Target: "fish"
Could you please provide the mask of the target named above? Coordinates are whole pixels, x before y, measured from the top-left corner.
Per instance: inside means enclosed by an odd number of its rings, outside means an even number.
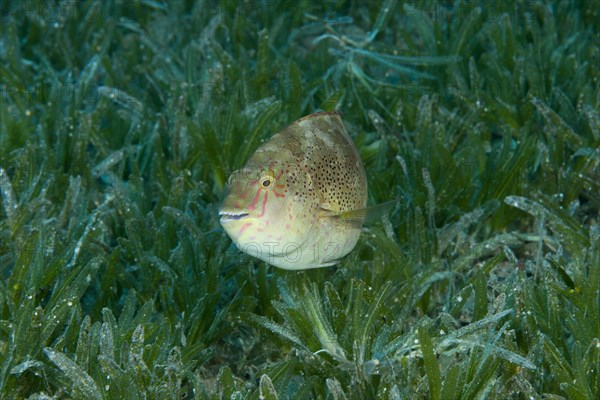
[[[240,251],[262,260],[276,267],[288,270],[302,270],[335,265],[355,247],[360,235],[362,225],[369,211],[367,207],[367,179],[363,163],[357,150],[342,121],[342,112],[318,112],[299,118],[260,146],[242,168],[233,172],[227,182],[229,191],[219,209],[220,224]]]

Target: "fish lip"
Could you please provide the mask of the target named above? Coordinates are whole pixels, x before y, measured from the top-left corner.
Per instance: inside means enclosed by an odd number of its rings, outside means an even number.
[[[249,215],[249,213],[245,212],[239,212],[223,210],[219,211],[220,220],[223,221],[230,221],[243,219]]]

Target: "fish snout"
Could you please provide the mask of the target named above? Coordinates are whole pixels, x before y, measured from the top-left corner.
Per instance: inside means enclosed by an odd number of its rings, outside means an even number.
[[[241,211],[235,210],[225,210],[221,209],[220,211],[219,209],[220,222],[223,223],[227,223],[227,222],[240,220],[248,216],[250,214],[249,213]]]

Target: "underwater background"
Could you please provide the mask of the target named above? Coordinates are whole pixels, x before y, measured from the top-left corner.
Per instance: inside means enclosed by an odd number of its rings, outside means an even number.
[[[599,399],[600,392],[600,9],[598,1],[186,1],[136,0],[1,1],[0,84],[0,399]],[[339,110],[365,164],[371,205],[397,199],[397,205],[386,217],[365,226],[356,248],[335,267],[296,272],[277,269],[238,251],[220,226],[217,212],[231,172],[243,165],[259,145],[293,121],[312,112]]]

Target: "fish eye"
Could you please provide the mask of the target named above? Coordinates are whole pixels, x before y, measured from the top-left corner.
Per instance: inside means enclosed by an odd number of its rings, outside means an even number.
[[[265,189],[271,189],[274,187],[275,183],[275,179],[273,176],[269,175],[264,175],[266,176],[262,176],[259,181],[262,188]]]

